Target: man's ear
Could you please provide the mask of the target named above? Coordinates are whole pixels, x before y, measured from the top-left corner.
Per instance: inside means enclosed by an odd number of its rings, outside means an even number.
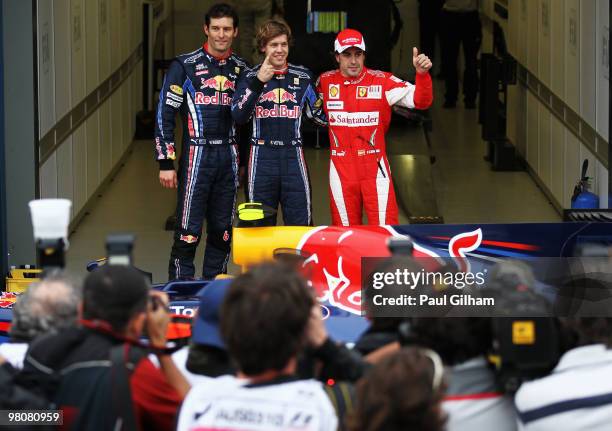
[[[338,64],[339,64],[339,55],[337,52],[335,55],[335,59]]]
[[[82,320],[83,318],[84,305],[83,301],[79,301],[78,305],[77,306],[77,315],[79,320]]]
[[[234,30],[234,32],[233,37],[236,38],[238,36],[239,30],[237,26]]]
[[[205,24],[204,23],[203,30],[204,33],[208,38],[209,34],[209,30],[207,25]]]

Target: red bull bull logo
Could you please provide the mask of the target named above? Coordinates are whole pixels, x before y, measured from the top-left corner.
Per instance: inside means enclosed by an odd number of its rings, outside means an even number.
[[[387,257],[392,256],[387,246],[387,238],[400,236],[391,226],[361,226],[353,228],[345,228],[333,226],[321,226],[308,231],[302,238],[297,248],[309,256],[304,263],[304,268],[307,272],[321,302],[328,301],[331,305],[356,314],[361,314],[361,257]],[[482,241],[482,231],[478,229],[472,232],[456,235],[449,241],[448,252],[451,257],[460,258],[459,264],[461,271],[469,271],[469,263],[465,258],[467,253],[478,248]],[[429,264],[435,263],[441,256],[434,251],[414,243],[413,257],[437,258]]]
[[[298,249],[304,260],[302,266],[305,275],[311,282],[320,300],[340,309],[356,314],[361,314],[361,277],[363,257],[390,257],[391,253],[387,245],[388,238],[404,238],[412,233],[400,234],[402,227],[384,226],[355,226],[351,227],[323,226],[313,228],[303,227],[283,227],[243,228],[234,228],[233,254],[235,263],[242,266],[244,270],[264,260],[273,258],[275,249]],[[482,230],[479,228],[472,231],[455,234],[450,237],[428,236],[422,240],[438,244],[443,241],[441,245],[433,245],[413,240],[413,256],[417,258],[427,258],[420,261],[426,271],[436,271],[449,262],[442,257],[452,257],[460,270],[470,273],[471,267],[465,256],[472,257],[481,244],[488,244],[483,239]]]
[[[175,150],[174,145],[168,144],[170,145],[166,145],[166,158],[170,160],[175,160],[176,158]]]
[[[261,95],[259,99],[259,103],[266,102],[271,102],[279,104],[288,103],[297,103],[297,99],[294,93],[287,91],[282,88],[276,88],[276,89],[266,92]]]
[[[203,89],[209,88],[221,92],[231,90],[235,90],[235,82],[222,75],[217,75],[207,79],[201,77],[201,84],[200,88]]]
[[[189,244],[195,243],[198,241],[198,237],[193,235],[180,235],[180,240],[185,242]]]
[[[12,307],[17,300],[17,296],[16,293],[8,292],[1,292],[0,295],[0,308],[12,308]]]

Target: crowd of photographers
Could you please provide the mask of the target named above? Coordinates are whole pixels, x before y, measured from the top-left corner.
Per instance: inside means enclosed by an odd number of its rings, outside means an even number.
[[[395,319],[370,316],[371,325],[351,349],[329,338],[315,294],[299,273],[290,265],[276,262],[262,264],[237,277],[214,280],[201,291],[199,313],[193,318],[191,342],[179,350],[167,348],[168,298],[151,287],[140,271],[128,266],[105,265],[91,273],[81,284],[60,273],[51,273],[28,289],[15,304],[10,343],[0,344],[0,409],[60,409],[63,413],[63,429],[177,430],[282,430],[444,430],[605,430],[612,420],[612,353],[609,349],[612,331],[612,318],[551,319],[556,336],[536,329],[537,342],[545,343],[554,338],[557,360],[540,363],[529,371],[518,363],[504,369],[499,363],[512,363],[512,352],[505,351],[495,362],[490,354],[514,336],[503,331],[506,320],[481,317],[460,317]],[[533,289],[533,277],[526,266],[507,264],[495,270],[493,277],[507,289]],[[407,264],[405,257],[388,260],[384,268]],[[437,288],[436,295],[448,295],[448,290]]]

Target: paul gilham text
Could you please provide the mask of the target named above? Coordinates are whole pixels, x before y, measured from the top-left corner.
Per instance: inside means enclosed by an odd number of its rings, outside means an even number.
[[[404,295],[389,297],[382,295],[375,295],[373,298],[374,305],[379,306],[445,306],[449,305],[456,306],[495,306],[495,299],[490,297],[476,297],[469,295],[455,295],[436,297],[431,297],[425,294],[421,294],[417,296]]]

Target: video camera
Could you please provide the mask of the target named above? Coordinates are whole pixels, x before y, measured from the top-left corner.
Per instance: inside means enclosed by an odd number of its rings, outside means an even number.
[[[535,279],[529,266],[521,262],[503,262],[490,271],[485,289],[488,294],[495,297],[495,317],[465,317],[469,319],[481,319],[481,324],[474,321],[464,323],[471,327],[489,326],[487,332],[491,337],[488,353],[488,359],[496,374],[497,383],[500,389],[507,393],[515,393],[523,382],[546,375],[556,366],[562,352],[562,345],[560,325],[558,319],[552,317],[552,304],[534,290]],[[428,324],[411,317],[398,326],[400,344],[407,346],[436,335],[427,331],[422,334],[417,333]],[[409,238],[401,242],[389,241],[389,249],[394,256],[412,254]],[[474,346],[474,340],[465,340],[466,345]],[[457,348],[462,344],[461,340],[454,340]],[[467,337],[478,335],[465,331]],[[444,295],[446,291],[442,290],[435,294]],[[481,348],[484,354],[485,346]]]

